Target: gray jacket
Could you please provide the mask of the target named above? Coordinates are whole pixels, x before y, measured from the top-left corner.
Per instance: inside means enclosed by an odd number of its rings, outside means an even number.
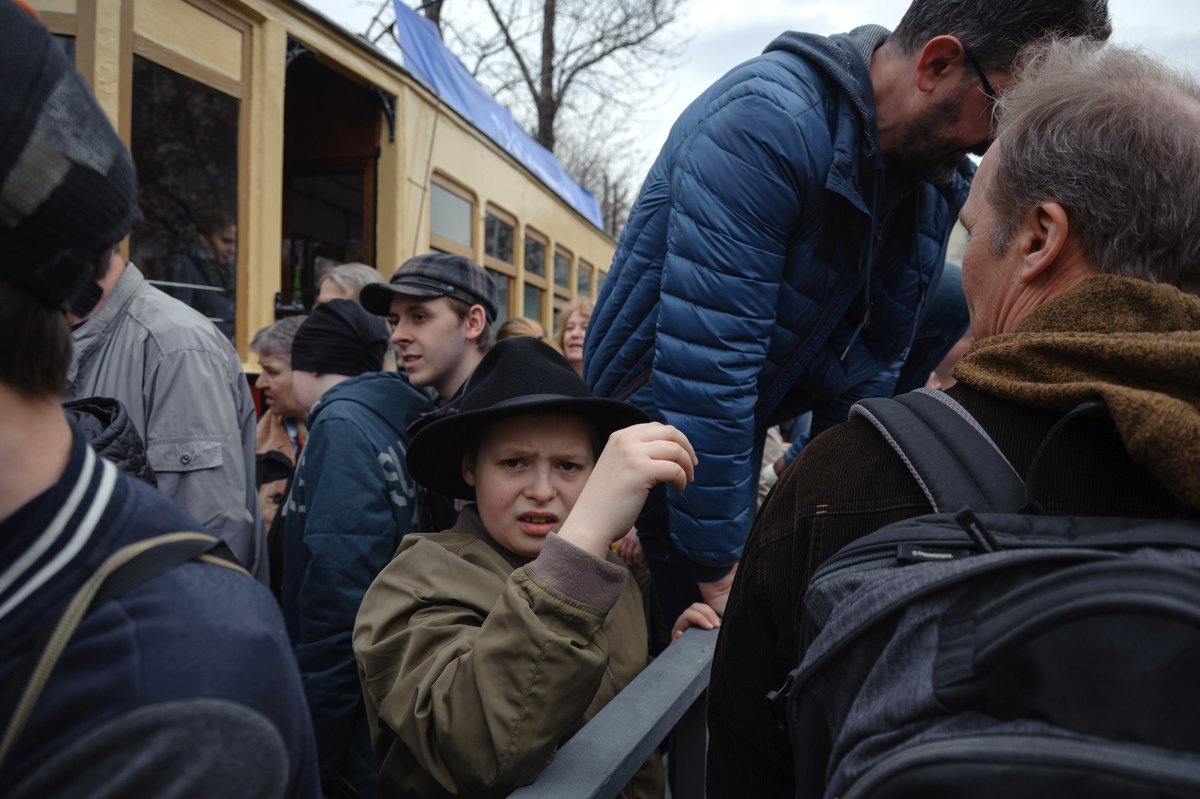
[[[115,398],[123,403],[146,444],[149,463],[158,477],[158,489],[185,510],[207,530],[223,539],[251,573],[265,583],[267,570],[260,509],[255,486],[255,410],[239,358],[229,342],[204,316],[146,283],[140,271],[130,263],[99,311],[73,330],[73,352],[65,401],[96,396]]]

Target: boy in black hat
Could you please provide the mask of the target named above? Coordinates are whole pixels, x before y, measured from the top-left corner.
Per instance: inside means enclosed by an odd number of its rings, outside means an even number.
[[[453,529],[441,533],[410,535],[365,595],[355,626],[354,647],[367,700],[376,755],[381,761],[380,796],[501,795],[534,780],[558,746],[601,708],[647,664],[646,632],[639,592],[609,546],[628,531],[652,486],[667,482],[680,491],[692,480],[695,458],[689,441],[675,428],[652,422],[632,405],[592,397],[569,363],[549,346],[531,337],[500,341],[478,366],[453,413],[432,421],[417,432],[407,454],[415,478],[433,490],[469,500]],[[661,763],[654,757],[633,778],[634,796],[662,796]]]
[[[403,537],[419,527],[423,494],[410,476],[403,457],[409,442],[408,425],[431,408],[430,402],[400,374],[381,371],[388,336],[383,323],[352,300],[336,299],[316,307],[295,334],[292,345],[293,389],[299,403],[310,410],[307,421],[309,433],[283,513],[282,604],[287,628],[300,668],[317,742],[324,795],[374,797],[377,774],[351,644],[352,629],[362,596],[396,551]]]

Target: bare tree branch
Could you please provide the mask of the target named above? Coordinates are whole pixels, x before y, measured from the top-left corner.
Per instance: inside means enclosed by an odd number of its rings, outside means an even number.
[[[674,31],[688,0],[488,0],[472,5],[471,0],[438,1],[436,12],[444,40],[476,77],[542,145],[554,152],[571,175],[594,192],[601,203],[606,228],[616,236],[636,192],[636,176],[631,174],[631,153],[637,152],[639,143],[626,127],[627,118],[660,82],[665,69],[681,54],[684,40]]]

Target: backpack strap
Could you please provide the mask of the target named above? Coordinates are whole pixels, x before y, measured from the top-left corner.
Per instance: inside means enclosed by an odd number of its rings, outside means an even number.
[[[894,398],[864,399],[851,408],[850,415],[863,417],[878,430],[897,453],[915,479],[936,513],[956,512],[965,506],[980,512],[1017,512],[1026,505],[1025,484],[998,447],[969,412],[944,392],[931,389],[919,389]]]
[[[226,567],[248,575],[222,541],[210,535],[187,532],[178,532],[161,535],[130,544],[111,554],[74,595],[41,645],[34,648],[26,663],[13,676],[10,689],[0,710],[8,720],[0,744],[0,765],[5,758],[30,715],[52,671],[80,622],[90,611],[185,562],[196,559]]]

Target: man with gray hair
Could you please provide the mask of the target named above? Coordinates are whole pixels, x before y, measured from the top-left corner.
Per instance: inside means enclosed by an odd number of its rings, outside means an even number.
[[[972,237],[963,258],[963,281],[976,341],[953,372],[958,384],[947,392],[980,423],[1019,475],[1027,475],[1039,444],[1064,415],[1086,399],[1103,398],[1113,420],[1091,419],[1069,426],[1042,458],[1036,496],[1047,513],[1096,516],[1161,517],[1200,516],[1200,301],[1194,293],[1200,285],[1200,86],[1131,50],[1060,40],[1029,51],[1016,84],[999,102],[997,139],[982,162],[960,219]],[[867,419],[856,417],[814,439],[767,500],[753,527],[722,625],[710,685],[710,796],[791,796],[793,776],[789,747],[764,698],[795,667],[807,584],[818,566],[842,547],[892,522],[929,513],[930,503],[901,459]]]
[[[321,276],[318,287],[318,294],[315,304],[320,305],[335,299],[348,299],[358,302],[361,289],[367,285],[386,282],[380,272],[369,265],[357,262],[351,262],[330,267]]]
[[[267,408],[260,416],[256,429],[256,480],[264,527],[268,532],[268,545],[273,545],[270,536],[278,511],[286,495],[286,489],[307,434],[304,424],[307,408],[301,405],[294,395],[291,349],[296,332],[307,317],[294,315],[275,322],[259,331],[250,342],[250,350],[258,359],[261,371],[254,382]],[[275,569],[277,562],[273,555],[270,566]],[[272,572],[272,583],[277,582]]]

